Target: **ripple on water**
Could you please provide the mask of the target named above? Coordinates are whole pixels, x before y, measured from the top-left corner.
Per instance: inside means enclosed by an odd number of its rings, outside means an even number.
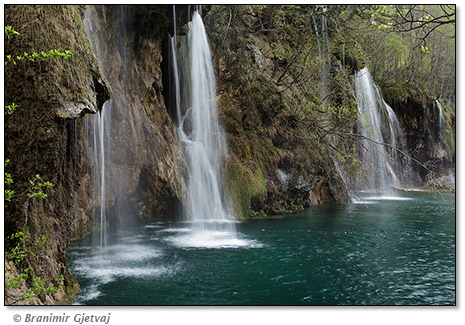
[[[87,255],[80,251],[79,256],[85,256],[74,261],[73,271],[79,273],[81,276],[92,279],[98,279],[99,282],[106,283],[111,281],[116,277],[121,277],[128,276],[132,277],[157,275],[166,270],[163,268],[154,269],[150,267],[144,267],[149,261],[158,258],[162,256],[162,251],[151,246],[135,244],[119,244],[95,249],[89,248]]]
[[[353,204],[350,209],[313,209],[308,215],[277,220],[253,220],[237,226],[238,232],[226,231],[227,224],[219,231],[197,231],[194,224],[186,222],[170,222],[144,228],[142,232],[124,239],[124,244],[113,245],[101,250],[91,246],[88,239],[68,252],[69,261],[73,274],[81,284],[82,292],[74,304],[151,304],[155,305],[178,304],[229,304],[247,305],[252,304],[381,305],[422,305],[455,304],[455,213],[453,204],[426,200],[431,197],[423,194],[420,199],[415,198],[411,201],[372,200],[366,207]],[[367,194],[372,197],[378,194]]]

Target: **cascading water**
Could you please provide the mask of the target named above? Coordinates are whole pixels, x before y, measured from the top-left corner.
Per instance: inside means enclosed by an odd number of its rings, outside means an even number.
[[[132,58],[132,49],[131,44],[132,36],[128,27],[132,15],[130,6],[115,6],[109,13],[115,22],[113,26],[114,40],[107,40],[101,20],[97,19],[99,12],[98,7],[90,6],[85,13],[84,24],[102,74],[112,90],[112,97],[104,103],[101,111],[94,116],[87,116],[87,134],[93,153],[93,174],[92,181],[94,189],[94,227],[101,230],[95,233],[96,241],[103,248],[108,241],[110,226],[113,235],[119,232],[131,230],[137,222],[136,217],[127,203],[122,200],[128,191],[128,184],[131,178],[130,171],[123,167],[121,161],[130,161],[133,157],[125,154],[129,147],[133,154],[138,150],[137,146],[129,146],[137,141],[128,125],[134,123],[132,113],[128,108],[130,96],[130,65]],[[108,56],[108,52],[114,53],[113,59]]]
[[[94,225],[99,231],[94,233],[94,243],[102,248],[106,247],[108,240],[108,221],[106,207],[106,185],[107,174],[106,169],[108,162],[108,156],[111,139],[111,114],[112,106],[111,100],[104,103],[102,109],[94,116],[87,117],[86,122],[86,133],[89,139],[92,139],[91,144],[94,164],[92,173],[94,190],[93,196],[94,202],[98,202],[99,208],[94,207]],[[95,32],[93,29],[93,24],[90,22],[91,16],[88,9],[84,21],[86,29],[94,50],[97,55],[102,52],[95,38]]]
[[[190,174],[189,191],[191,206],[190,216],[193,221],[200,221],[198,225],[203,229],[218,229],[218,221],[222,222],[228,219],[220,189],[220,168],[225,158],[225,142],[224,135],[218,120],[216,102],[216,86],[210,50],[204,26],[198,12],[194,12],[189,37],[189,41],[191,65],[191,105],[189,110],[185,112],[183,119],[190,118],[191,126],[190,135],[186,135],[185,122],[179,125],[181,140],[186,146],[186,150]]]
[[[187,245],[194,246],[205,244],[204,239],[208,237],[207,241],[214,241],[218,244],[233,241],[233,245],[237,245],[234,222],[229,219],[229,202],[221,187],[221,168],[225,161],[227,150],[224,133],[218,119],[216,99],[216,83],[210,49],[204,25],[197,9],[192,14],[192,20],[189,24],[189,32],[187,36],[175,36],[171,38],[172,72],[174,79],[176,110],[179,136],[184,148],[185,155],[188,165],[189,178],[188,182],[189,206],[185,214],[192,227],[193,233],[189,234],[189,238],[180,238],[183,242],[188,241]],[[229,237],[226,241],[224,236]],[[221,234],[219,238],[216,234]]]
[[[377,88],[373,82],[368,68],[364,68],[358,72],[355,78],[355,88],[361,120],[359,124],[359,131],[363,138],[362,143],[361,158],[366,170],[366,175],[363,186],[363,190],[377,191],[384,195],[394,195],[394,189],[401,187],[401,183],[399,179],[398,172],[401,168],[400,163],[401,157],[399,157],[397,149],[403,150],[405,138],[395,114],[393,110],[383,100]],[[401,164],[405,167],[405,163]]]
[[[442,106],[438,100],[434,100],[435,104],[438,110],[439,129],[439,136],[442,137],[444,132],[446,128],[446,122],[445,120]]]

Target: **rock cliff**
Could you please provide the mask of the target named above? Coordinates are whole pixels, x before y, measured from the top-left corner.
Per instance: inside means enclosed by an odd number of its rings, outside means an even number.
[[[455,190],[455,111],[452,107],[440,105],[439,101],[410,85],[400,85],[388,84],[383,86],[383,92],[386,100],[391,106],[398,116],[399,122],[406,135],[408,152],[418,163],[412,163],[415,181],[414,186],[443,190]]]
[[[90,233],[93,227],[92,215],[101,207],[95,169],[99,162],[93,147],[97,115],[112,115],[106,130],[111,137],[106,153],[108,179],[105,206],[112,218],[111,223],[117,225],[123,222],[135,224],[158,218],[176,218],[180,216],[179,210],[185,199],[185,162],[177,140],[176,128],[165,107],[161,70],[163,38],[172,26],[171,6],[96,6],[43,6],[11,5],[5,7],[5,24],[13,26],[19,34],[6,41],[7,54],[18,55],[55,49],[70,50],[71,57],[60,61],[26,62],[6,65],[5,102],[17,104],[17,110],[10,116],[6,116],[5,131],[5,158],[11,160],[5,170],[12,175],[14,182],[10,187],[17,192],[5,212],[5,236],[21,231],[28,236],[30,244],[44,234],[47,238],[45,244],[27,256],[26,260],[18,270],[10,269],[11,277],[30,266],[28,286],[37,275],[46,280],[46,286],[61,286],[41,299],[40,303],[51,304],[62,298],[67,290],[71,290],[76,286],[66,264],[65,252],[71,240]],[[53,187],[46,189],[47,199],[28,198],[29,180],[38,174],[45,181],[53,183]],[[27,288],[23,285],[19,290],[8,292],[7,303],[12,303]],[[13,248],[18,242],[6,240],[6,250]],[[86,28],[93,28],[90,41]],[[62,273],[65,281],[57,281]],[[37,305],[37,299],[28,302]]]
[[[100,66],[106,79],[112,90],[112,97],[105,106],[107,117],[105,121],[105,165],[106,209],[111,217],[110,224],[121,223],[124,228],[130,220],[146,222],[155,218],[177,218],[186,193],[185,187],[186,168],[182,152],[178,142],[175,124],[167,111],[163,94],[162,72],[161,68],[163,47],[163,38],[171,27],[171,6],[90,6],[87,13],[88,32]],[[93,146],[89,135],[89,147]]]
[[[18,107],[13,114],[5,117],[5,158],[11,160],[6,169],[12,176],[15,193],[12,201],[5,209],[5,236],[21,231],[29,236],[31,243],[44,234],[48,238],[38,252],[29,255],[27,263],[31,268],[30,277],[39,276],[44,279],[56,280],[63,273],[65,287],[73,287],[73,282],[65,261],[65,251],[71,239],[90,231],[92,224],[92,187],[89,172],[89,159],[86,154],[85,137],[83,115],[95,113],[102,108],[103,103],[110,95],[102,79],[83,25],[84,8],[73,6],[41,6],[7,5],[5,9],[5,25],[11,25],[20,34],[7,40],[6,53],[16,56],[34,52],[39,53],[52,49],[71,50],[71,58],[58,60],[50,59],[39,62],[23,61],[5,66],[5,103],[16,103]],[[48,198],[28,198],[27,193],[31,190],[29,181],[37,174],[55,185],[46,191]],[[65,294],[63,288],[44,298],[42,303],[51,303]],[[16,243],[6,240],[5,247],[9,249]]]

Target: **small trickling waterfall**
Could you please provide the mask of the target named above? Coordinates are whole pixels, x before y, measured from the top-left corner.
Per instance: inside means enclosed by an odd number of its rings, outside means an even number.
[[[445,120],[442,106],[438,100],[435,100],[434,102],[438,110],[439,129],[439,136],[442,137],[446,128],[446,122]]]
[[[328,98],[327,98],[330,92],[330,85],[329,78],[330,80],[331,61],[329,43],[328,20],[326,16],[327,14],[327,7],[323,5],[321,10],[319,22],[313,14],[312,16],[313,22],[316,38],[318,44],[318,48],[319,56],[321,63],[320,73],[321,87],[321,98],[323,105],[327,104]]]
[[[401,180],[406,181],[408,178],[408,172],[410,164],[407,159],[400,154],[397,149],[402,150],[405,148],[405,136],[394,112],[384,100],[373,82],[368,68],[364,68],[357,73],[355,77],[355,88],[360,115],[359,132],[363,137],[362,141],[361,156],[366,172],[366,176],[363,182],[362,189],[379,192],[384,195],[393,195],[393,190],[402,187],[402,183],[400,179],[400,171],[403,171]]]
[[[103,248],[107,245],[108,239],[108,223],[106,207],[106,186],[108,157],[111,135],[111,109],[112,105],[111,100],[104,103],[102,110],[98,112],[95,116],[90,116],[86,118],[86,134],[89,139],[92,139],[91,146],[94,164],[92,172],[92,178],[94,190],[93,193],[93,201],[98,203],[99,207],[94,206],[94,227],[98,229],[94,234],[94,244],[98,245]],[[87,32],[95,53],[100,53],[99,44],[94,37],[95,33],[91,21],[91,13],[87,9],[84,21]]]
[[[192,20],[189,24],[189,32],[187,36],[175,36],[171,38],[172,72],[174,76],[175,95],[179,137],[183,145],[188,165],[189,178],[188,185],[189,207],[186,213],[187,219],[191,221],[194,229],[201,231],[229,231],[234,232],[234,225],[229,219],[229,205],[221,186],[221,170],[226,157],[226,143],[223,131],[219,123],[216,102],[216,83],[209,45],[205,29],[199,12],[197,10],[192,13]]]

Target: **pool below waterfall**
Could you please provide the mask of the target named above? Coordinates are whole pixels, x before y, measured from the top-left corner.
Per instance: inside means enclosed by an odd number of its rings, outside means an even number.
[[[225,231],[198,231],[188,222],[159,222],[146,225],[133,233],[120,232],[111,235],[105,248],[95,245],[92,235],[73,243],[67,253],[67,258],[74,277],[81,285],[81,293],[74,299],[73,304],[98,305],[455,305],[455,273],[455,194],[432,194],[409,192],[393,197],[377,197],[366,192],[358,203],[324,205],[307,209],[298,215],[239,222],[235,222],[236,234]]]

